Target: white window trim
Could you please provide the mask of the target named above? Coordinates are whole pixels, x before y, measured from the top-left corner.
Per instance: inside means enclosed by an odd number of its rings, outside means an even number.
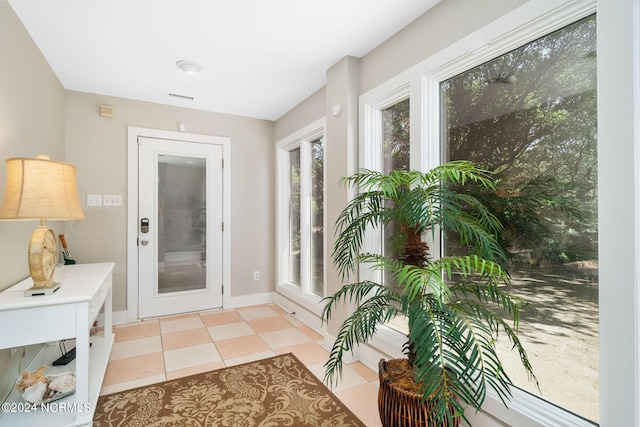
[[[372,103],[360,103],[360,118],[361,136],[360,141],[370,141],[370,145],[361,142],[359,152],[359,164],[361,169],[367,169],[381,172],[383,170],[382,135],[382,114],[383,110],[409,98],[411,104],[409,85],[408,83],[389,92],[378,98]],[[382,246],[382,234],[377,230],[370,230],[363,241],[362,252],[379,253]],[[361,263],[359,267],[359,280],[369,280],[381,283],[381,273],[377,270],[371,270],[367,264]],[[412,110],[410,105],[410,116]]]
[[[633,51],[634,98],[634,133],[635,159],[635,185],[636,191],[635,204],[636,202],[635,210],[636,218],[640,217],[640,140],[640,0],[634,0],[633,6],[634,16],[633,38],[634,42]],[[637,364],[640,362],[640,292],[637,291],[635,304],[636,310],[636,339],[635,359],[636,363],[635,372],[635,391],[636,399],[640,394],[640,370]],[[635,239],[635,254],[640,253],[640,232],[636,226]],[[640,289],[639,283],[640,279],[640,263],[636,262],[635,284],[636,289]],[[635,417],[635,426],[640,425],[640,409],[636,406]]]
[[[360,168],[376,169],[375,156],[371,152],[379,143],[369,144],[377,135],[372,128],[375,124],[375,110],[388,103],[389,95],[408,90],[411,100],[411,168],[425,171],[441,163],[439,86],[440,82],[577,21],[596,12],[596,0],[566,0],[562,2],[547,0],[532,0],[446,48],[370,91],[360,96]],[[535,426],[563,426],[570,427],[593,426],[593,423],[528,393],[514,388],[509,408],[505,408],[497,394],[490,389],[481,412],[468,411],[467,415],[472,422],[486,420],[488,415],[507,424],[524,427]],[[404,338],[403,334],[380,325],[378,335],[371,343],[373,347],[388,354]],[[379,247],[379,243],[373,239],[365,242],[365,248]],[[366,268],[360,271],[364,278],[374,278]],[[380,233],[368,233],[372,236]]]
[[[299,286],[286,281],[288,265],[287,253],[289,244],[288,237],[288,204],[290,189],[288,176],[289,158],[289,152],[297,147],[301,148],[301,168],[304,168],[304,162],[308,162],[310,146],[304,142],[311,142],[325,136],[326,119],[322,118],[310,124],[277,142],[276,169],[277,179],[277,205],[276,226],[277,250],[276,291],[318,316],[322,314],[321,297],[314,294],[306,287],[310,283],[304,283]],[[310,260],[304,255],[301,259],[301,276],[309,271]],[[301,224],[302,233],[301,238],[303,247],[308,246],[308,233],[303,232],[310,224]],[[301,204],[301,215],[303,219],[308,217],[308,208],[306,203]],[[301,183],[301,192],[303,196],[310,193],[310,189]],[[323,295],[326,295],[326,259],[325,261],[325,282],[323,286]],[[324,245],[326,249],[327,237],[323,232]],[[323,224],[326,224],[326,210],[324,210]]]

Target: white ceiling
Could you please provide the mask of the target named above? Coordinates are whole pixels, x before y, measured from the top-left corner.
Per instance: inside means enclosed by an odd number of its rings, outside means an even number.
[[[66,89],[272,120],[278,118],[325,84],[326,70],[346,55],[360,58],[441,0],[54,0],[8,0]],[[203,66],[202,72],[194,75],[185,74],[174,65],[179,60],[191,60]],[[170,97],[169,93],[191,96],[193,101]]]

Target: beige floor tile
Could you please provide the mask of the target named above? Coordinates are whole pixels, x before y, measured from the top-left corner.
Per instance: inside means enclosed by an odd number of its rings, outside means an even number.
[[[288,314],[290,313],[283,308],[276,304],[269,304],[268,306],[278,313],[283,316]]]
[[[272,317],[263,318],[261,319],[251,320],[247,322],[256,333],[260,333],[279,330],[289,328],[293,325],[287,320],[280,316],[274,316]]]
[[[259,306],[259,307],[242,310],[237,311],[242,317],[246,321],[267,318],[265,317],[279,316],[278,312],[267,306]]]
[[[206,328],[202,327],[199,328],[164,334],[162,336],[162,346],[165,351],[183,347],[187,347],[202,344],[211,343],[212,341]]]
[[[226,312],[211,313],[201,314],[202,322],[203,320],[204,325],[208,327],[240,322],[245,320],[235,311],[230,311]]]
[[[152,353],[160,352],[163,350],[161,340],[159,335],[149,337],[132,340],[120,341],[113,344],[110,356],[110,360],[115,360]]]
[[[178,332],[187,330],[201,328],[205,326],[199,316],[189,316],[187,317],[181,317],[174,319],[170,319],[164,320],[160,322],[161,333],[164,334]]]
[[[159,352],[143,355],[109,361],[103,382],[103,387],[119,383],[160,375],[164,375],[165,371],[163,353]]]
[[[175,371],[167,372],[167,380],[171,380],[188,376],[220,369],[226,366],[224,362],[222,360],[218,361],[200,365],[195,366],[188,368],[180,369]]]
[[[153,376],[119,383],[105,386],[101,387],[100,395],[105,395],[115,393],[122,391],[145,386],[165,381],[167,379],[164,373],[162,374]]]
[[[258,304],[254,305],[235,308],[235,311],[239,312],[256,309],[257,308],[269,307],[271,305],[269,304]]]
[[[225,364],[228,366],[235,366],[240,364],[252,362],[263,359],[275,356],[276,354],[273,350],[263,351],[265,352],[254,353],[240,357],[229,359],[225,359]]]
[[[288,315],[282,316],[286,319],[294,326],[299,327],[297,326],[302,326],[305,324],[302,322],[294,316],[290,314],[286,314]]]
[[[145,319],[143,320],[137,321],[133,321],[128,323],[116,325],[114,325],[114,329],[121,329],[140,326],[140,325],[151,324],[159,324],[159,319]]]
[[[199,313],[189,312],[190,313],[185,313],[181,314],[171,315],[159,318],[159,322],[161,323],[169,321],[169,322],[182,319],[194,317],[199,317]]]
[[[137,339],[160,335],[160,326],[158,321],[152,321],[148,322],[138,322],[116,327],[114,341],[117,342]]]
[[[344,364],[342,368],[342,376],[335,378],[339,378],[338,383],[326,384],[334,393],[367,383],[367,381],[353,370],[348,365]],[[307,366],[312,373],[313,373],[322,381],[324,380],[325,370],[323,364]]]
[[[215,314],[227,312],[233,312],[237,311],[235,309],[215,308],[213,309],[199,311],[197,314],[201,316],[205,316],[211,314]]]
[[[366,366],[360,362],[354,362],[347,365],[352,369],[358,374],[370,382],[376,382],[379,378],[378,372],[371,369]]]
[[[307,342],[291,346],[286,346],[275,349],[276,354],[293,353],[304,365],[313,365],[326,362],[329,357],[329,353],[321,346],[314,342]]]
[[[258,335],[273,349],[286,346],[290,346],[307,342],[311,342],[311,339],[305,334],[296,328],[289,328],[287,329],[262,333]]]
[[[343,402],[367,427],[377,427],[381,426],[377,403],[378,387],[370,383],[366,383],[341,391],[335,393],[339,400]]]
[[[183,369],[214,362],[220,361],[221,357],[213,343],[207,343],[198,345],[170,350],[164,352],[165,366],[167,372]]]
[[[207,328],[211,338],[215,342],[238,337],[253,335],[255,334],[254,330],[245,322],[241,322],[223,325],[214,326]]]
[[[321,340],[325,337],[319,333],[314,330],[310,327],[306,325],[302,325],[297,328],[308,336],[313,340],[316,341]]]
[[[237,358],[247,356],[252,354],[265,352],[270,350],[266,343],[257,335],[248,336],[230,339],[222,341],[217,341],[216,344],[218,351],[224,360]]]

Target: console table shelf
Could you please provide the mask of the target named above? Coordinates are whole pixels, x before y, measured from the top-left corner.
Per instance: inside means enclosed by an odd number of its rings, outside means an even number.
[[[76,392],[52,405],[55,410],[60,407],[88,409],[74,412],[62,411],[9,412],[0,414],[0,426],[74,426],[91,425],[94,412],[114,339],[112,324],[112,274],[114,263],[67,265],[56,272],[55,280],[61,282],[61,287],[54,295],[25,297],[24,290],[32,286],[31,278],[27,279],[0,293],[0,324],[5,326],[0,329],[0,348],[11,348],[40,343],[47,343],[26,370],[32,372],[45,364],[49,369],[53,361],[61,355],[56,341],[64,339],[75,339],[76,359],[67,366],[54,367],[57,372],[69,369],[76,371]],[[104,307],[104,327],[102,332],[90,336],[90,329],[102,307]],[[16,403],[23,402],[20,392],[14,391],[9,397],[8,402]]]

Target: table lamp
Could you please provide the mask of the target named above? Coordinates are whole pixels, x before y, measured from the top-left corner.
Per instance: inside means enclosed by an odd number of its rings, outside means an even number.
[[[0,220],[39,220],[40,224],[33,232],[28,249],[28,262],[30,275],[34,283],[33,287],[25,291],[25,296],[42,295],[50,295],[60,288],[60,284],[53,281],[57,259],[57,242],[53,230],[47,226],[47,219],[56,220],[71,220],[84,218],[77,193],[76,170],[74,166],[66,163],[50,160],[48,156],[41,155],[36,158],[11,158],[6,160],[7,168],[7,179],[4,199],[0,212]]]

